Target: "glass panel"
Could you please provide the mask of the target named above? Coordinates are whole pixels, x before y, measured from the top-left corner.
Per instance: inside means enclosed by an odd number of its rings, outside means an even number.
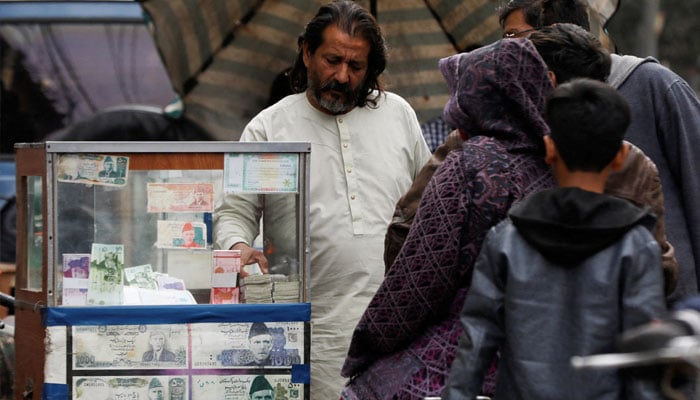
[[[27,230],[26,228],[27,236],[26,240],[27,244],[27,289],[36,290],[42,290],[43,239],[43,224],[44,226],[42,207],[42,177],[38,176],[27,176]]]
[[[111,178],[92,183],[73,178],[80,175],[80,171],[66,176],[68,154],[59,163],[56,186],[56,292],[59,299],[57,304],[80,305],[66,293],[76,294],[75,280],[66,278],[80,278],[85,275],[77,268],[84,264],[86,269],[102,268],[100,258],[109,253],[116,253],[124,271],[124,294],[119,304],[135,304],[132,290],[127,286],[146,286],[146,274],[175,286],[174,280],[180,280],[198,303],[210,303],[214,249],[212,245],[212,212],[223,195],[223,170],[131,170],[124,185],[109,185]],[[267,219],[261,223],[261,234],[255,243],[268,257],[271,275],[260,276],[262,282],[246,282],[258,292],[262,291],[262,298],[250,296],[248,302],[270,302],[277,287],[278,302],[298,302],[300,290],[299,276],[300,254],[299,241],[300,197],[297,191],[293,193],[262,194],[266,208],[271,206],[276,212],[266,213]],[[268,238],[268,224],[273,226],[269,230],[276,233]],[[245,297],[236,292],[240,302],[245,301]],[[90,306],[89,297],[84,289],[85,299]]]

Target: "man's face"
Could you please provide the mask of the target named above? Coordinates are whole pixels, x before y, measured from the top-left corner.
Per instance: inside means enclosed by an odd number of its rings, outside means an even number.
[[[363,38],[350,36],[334,25],[330,25],[323,31],[323,42],[312,55],[305,44],[303,48],[303,57],[307,72],[308,87],[307,96],[314,107],[326,113],[335,115],[345,113],[354,108],[357,103],[367,73],[370,44]]]
[[[152,346],[154,351],[159,351],[163,349],[165,340],[164,336],[159,334],[154,334],[156,335],[151,336],[150,341],[151,346]]]
[[[249,339],[250,349],[253,354],[256,363],[262,363],[266,361],[270,353],[272,346],[272,336],[268,334],[262,334],[254,336]]]
[[[526,22],[525,13],[521,10],[515,10],[508,15],[504,22],[503,31],[503,37],[512,38],[518,38],[527,36],[534,28]]]
[[[183,231],[182,235],[185,243],[192,243],[194,240],[195,234],[194,230],[185,230],[187,231]]]
[[[164,398],[164,389],[161,387],[157,387],[149,390],[149,399],[154,400],[163,400]]]
[[[105,170],[110,171],[114,170],[113,169],[113,164],[111,162],[107,162],[103,164],[105,165],[104,166]]]
[[[274,392],[271,390],[263,390],[252,393],[250,397],[250,400],[274,400]]]

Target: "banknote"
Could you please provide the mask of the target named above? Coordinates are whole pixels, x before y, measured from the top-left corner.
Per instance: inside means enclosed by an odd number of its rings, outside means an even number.
[[[129,158],[124,156],[119,156],[92,154],[64,154],[59,156],[57,171],[57,180],[61,182],[90,184],[110,186],[125,186],[128,178],[129,162]]]
[[[211,399],[224,400],[236,400],[253,398],[252,393],[268,390],[271,398],[278,399],[299,400],[304,399],[304,384],[292,383],[291,379],[291,375],[268,375],[202,375],[192,376],[192,400],[207,400]]]
[[[86,253],[71,253],[62,255],[62,304],[72,306],[79,306],[87,304],[87,292],[89,283],[88,279],[90,266],[90,254]]]
[[[79,370],[108,369],[160,369],[165,368],[174,369],[185,368],[187,364],[187,345],[188,341],[187,324],[165,324],[163,325],[112,325],[90,326],[76,326],[72,328],[73,351],[72,364],[74,369]]]
[[[142,265],[130,267],[124,269],[124,282],[130,286],[134,286],[145,289],[157,290],[158,286],[155,274],[150,264],[146,264]]]
[[[207,229],[205,222],[194,222],[174,220],[157,220],[157,238],[156,247],[161,248],[186,249],[202,249],[206,248]]]
[[[192,324],[191,328],[192,356],[192,366],[196,369],[221,368],[289,368],[292,364],[304,364],[304,322],[300,321],[295,322],[215,323],[206,323]]]
[[[87,301],[88,305],[120,305],[123,301],[122,296],[124,261],[124,246],[120,244],[103,244],[93,243],[90,259],[91,261],[88,283]]]
[[[174,213],[183,212],[214,212],[214,183],[147,183],[147,211],[152,213],[161,212],[170,212]]]
[[[187,376],[174,375],[140,376],[73,376],[72,385],[73,399],[100,400],[134,399],[165,400],[184,400],[189,398],[189,380]]]
[[[210,297],[209,304],[240,304],[240,289],[237,287],[215,287],[211,289],[210,293]]]

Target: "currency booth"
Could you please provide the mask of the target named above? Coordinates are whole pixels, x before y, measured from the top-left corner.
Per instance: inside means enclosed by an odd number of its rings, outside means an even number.
[[[50,142],[16,144],[18,209],[17,238],[15,399],[248,399],[251,393],[266,389],[275,399],[309,399],[310,334],[308,209],[309,143],[167,142]],[[212,233],[218,204],[225,198],[233,204],[261,205],[249,217],[261,231],[254,243],[269,259],[269,274],[262,274],[257,265],[240,266],[240,252],[214,249]]]

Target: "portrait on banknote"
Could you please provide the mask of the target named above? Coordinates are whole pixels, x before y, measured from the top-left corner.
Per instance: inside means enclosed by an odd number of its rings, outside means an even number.
[[[73,399],[100,400],[135,399],[162,400],[185,400],[188,390],[188,377],[182,376],[159,375],[161,376],[108,376],[92,377],[74,376],[72,380]]]
[[[87,369],[138,369],[185,368],[187,364],[187,326],[178,324],[166,325],[111,325],[89,326],[76,326],[72,328],[73,352],[73,368],[78,370]]]
[[[62,305],[78,306],[87,305],[87,300],[88,281],[90,265],[90,254],[86,253],[67,253],[62,255],[62,273],[63,277],[62,284]]]
[[[264,375],[212,375],[192,376],[192,391],[194,400],[205,399],[230,400],[251,399],[261,400],[272,399],[278,399],[299,400],[304,398],[304,385],[291,382],[291,375],[274,375],[266,374]]]
[[[129,158],[124,156],[117,156],[93,154],[64,154],[59,156],[59,160],[57,170],[57,178],[58,182],[92,184],[110,186],[125,186],[128,178],[128,170]]]
[[[183,249],[204,249],[206,245],[207,230],[205,222],[194,222],[174,220],[157,220],[157,240],[156,247],[160,248]]]
[[[181,213],[186,212],[190,213],[194,212],[201,213],[214,211],[214,183],[147,183],[147,211],[151,213]]]
[[[135,286],[144,289],[158,290],[158,285],[155,274],[151,265],[149,264],[145,264],[143,265],[129,267],[124,269],[124,279],[126,284],[130,286]]]
[[[223,323],[200,323],[191,325],[192,345],[192,366],[197,369],[218,368],[288,368],[293,365],[304,363],[304,323],[300,321],[294,322],[283,322]]]

